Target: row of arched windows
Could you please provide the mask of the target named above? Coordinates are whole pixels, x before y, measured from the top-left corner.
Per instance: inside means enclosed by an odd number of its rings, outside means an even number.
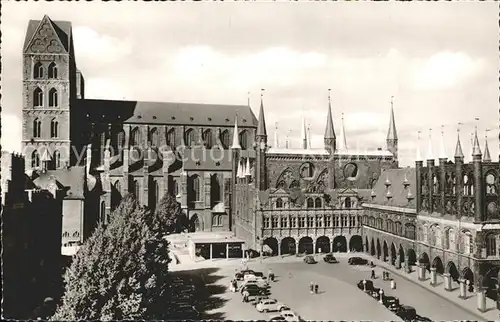
[[[31,155],[31,167],[34,168],[39,168],[41,165],[41,158],[40,153],[38,150],[34,150]],[[61,167],[61,155],[59,151],[55,150],[53,154],[53,158],[52,160],[55,167],[57,169]]]
[[[422,238],[423,242],[427,243],[432,246],[439,248],[448,249],[454,251],[458,250],[460,253],[469,254],[473,253],[473,242],[472,244],[473,237],[469,230],[463,230],[457,234],[453,228],[448,228],[444,229],[443,234],[439,226],[440,225],[435,224],[430,226],[425,225],[419,228],[422,233]]]
[[[463,174],[463,195],[468,196],[474,195],[474,182],[472,174]],[[446,175],[445,190],[447,194],[455,194],[457,182],[456,178],[454,174],[450,177],[447,173]],[[487,194],[496,194],[496,176],[490,172],[486,177],[487,185]],[[432,187],[432,194],[438,194],[440,191],[440,183],[438,178],[434,173],[432,179],[433,184]],[[423,195],[428,193],[427,181],[428,175],[423,173],[422,178],[422,191]],[[488,181],[493,182],[488,185]]]
[[[338,215],[330,216],[332,215],[324,215],[308,216],[300,215],[296,216],[290,215],[292,216],[265,216],[263,219],[263,228],[319,228],[342,227],[357,227],[360,223],[360,216]]]
[[[41,62],[38,62],[34,64],[33,75],[35,79],[40,79],[44,78],[44,68]],[[51,62],[48,67],[47,71],[47,75],[49,79],[57,79],[58,75],[58,68],[56,63],[55,62]]]
[[[65,231],[62,235],[62,237],[75,237],[75,238],[80,236],[80,233],[77,231],[73,232],[73,234],[71,234],[67,231]]]
[[[323,203],[322,198],[318,197],[314,198],[310,197],[312,198],[307,198],[305,202],[307,208],[321,208],[323,207]],[[285,203],[282,198],[277,198],[275,202],[275,207],[278,209],[284,208],[285,207]]]
[[[36,107],[43,107],[44,105],[44,95],[43,90],[38,87],[34,90],[33,95],[33,106]],[[49,91],[49,107],[53,108],[58,107],[58,93],[56,89],[52,87]]]
[[[33,134],[33,138],[41,138],[42,134],[42,122],[39,118],[35,118],[33,121],[32,126]],[[53,118],[50,123],[50,138],[57,138],[59,135],[59,123],[56,118]]]
[[[140,146],[143,142],[142,134],[140,128],[136,127],[130,131],[130,146]],[[217,144],[217,142],[214,138],[212,129],[208,129],[202,132],[202,138],[203,142],[207,148],[211,148]],[[155,127],[154,127],[149,130],[148,137],[148,142],[150,142],[152,146],[161,146],[161,139],[159,130]],[[195,139],[195,133],[194,129],[187,129],[184,135],[184,142],[187,147],[195,146],[197,143]],[[220,140],[224,149],[230,149],[230,137],[229,130],[223,130],[220,135]],[[168,145],[175,148],[176,142],[176,132],[174,127],[167,132],[166,139]],[[125,142],[125,133],[121,129],[113,139],[114,145],[117,147],[122,147]],[[240,134],[240,144],[243,149],[247,149],[247,138],[248,134],[246,130],[243,130]]]
[[[413,240],[416,240],[416,226],[410,223],[406,223],[404,227],[404,232],[403,230],[403,226],[401,222],[388,219],[385,221],[381,218],[377,218],[370,216],[363,216],[363,224],[367,226],[375,228],[393,234]]]
[[[215,227],[219,227],[223,226],[223,215],[219,215],[221,214],[217,215],[213,215],[212,220],[212,226]]]

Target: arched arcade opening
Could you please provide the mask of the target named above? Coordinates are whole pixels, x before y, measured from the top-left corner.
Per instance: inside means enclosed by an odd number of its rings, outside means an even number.
[[[280,248],[281,252],[282,255],[289,254],[293,255],[294,254],[296,253],[296,242],[294,238],[290,237],[285,237],[281,242]]]
[[[365,236],[365,252],[368,253],[370,252],[370,246],[368,240],[367,236],[366,238]]]
[[[349,248],[351,252],[362,252],[363,250],[363,241],[361,236],[359,235],[353,235],[350,239],[349,244]]]
[[[333,252],[347,252],[347,241],[345,236],[336,236],[333,241]]]
[[[316,243],[316,252],[319,253],[328,253],[331,251],[330,248],[330,241],[329,237],[325,236],[321,236],[317,238]]]
[[[313,241],[311,237],[305,236],[307,237],[302,237],[299,241],[299,253],[301,254],[303,253],[308,254],[312,254],[313,252]]]
[[[380,259],[380,258],[382,255],[380,241],[377,237],[376,248],[376,254],[378,259]]]
[[[391,265],[395,265],[396,264],[396,260],[397,256],[396,249],[394,243],[391,243],[390,259]]]
[[[265,255],[271,256],[275,256],[278,255],[278,242],[276,238],[272,237],[269,237],[264,240],[264,246],[265,246],[263,250]]]
[[[388,260],[389,253],[388,252],[388,247],[386,241],[384,241],[383,244],[383,260],[384,262]]]
[[[429,258],[426,252],[422,253],[419,259],[419,263],[423,265],[427,269],[425,270],[430,271],[430,267],[431,267]]]
[[[444,267],[441,258],[438,256],[434,258],[432,265],[432,267],[436,268],[436,273],[440,274],[440,275],[444,274]]]

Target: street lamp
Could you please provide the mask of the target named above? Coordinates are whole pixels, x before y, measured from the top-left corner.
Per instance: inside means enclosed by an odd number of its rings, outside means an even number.
[[[366,285],[367,281],[365,279],[361,282],[363,282],[364,292],[368,291],[366,289]]]

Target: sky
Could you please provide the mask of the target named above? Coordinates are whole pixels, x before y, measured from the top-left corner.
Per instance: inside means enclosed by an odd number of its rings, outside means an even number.
[[[288,136],[291,148],[300,148],[301,118],[305,117],[310,129],[313,148],[322,148],[325,128],[329,88],[336,134],[340,135],[341,117],[343,112],[348,149],[385,147],[392,95],[398,132],[401,166],[414,165],[417,144],[427,156],[430,128],[433,156],[439,153],[441,131],[444,135],[446,153],[452,160],[455,149],[458,123],[462,123],[460,132],[466,161],[470,158],[470,139],[476,125],[482,150],[488,128],[489,145],[493,160],[497,162],[499,151],[499,105],[498,4],[491,2],[412,2],[408,3],[340,2],[269,3],[259,2],[218,3],[68,2],[4,2],[2,6],[2,150],[21,151],[22,71],[22,48],[28,21],[42,18],[45,13],[53,20],[72,21],[77,65],[85,77],[85,98],[92,98],[232,104],[246,104],[249,97],[253,111],[258,116],[260,89],[264,88],[264,105],[269,138],[272,143],[276,126],[281,147]],[[422,131],[420,145],[417,140],[417,131]]]

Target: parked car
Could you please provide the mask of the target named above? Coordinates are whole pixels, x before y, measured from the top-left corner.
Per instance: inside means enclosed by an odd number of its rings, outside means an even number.
[[[417,316],[416,309],[413,307],[405,305],[402,305],[396,313],[396,315],[405,321],[413,321],[417,319]]]
[[[269,299],[269,296],[267,295],[259,295],[255,297],[253,303],[251,303],[255,306],[261,301],[267,299]]]
[[[256,273],[252,270],[242,270],[236,273],[235,274],[235,278],[238,280],[242,280],[246,274],[254,274]]]
[[[329,263],[338,263],[338,261],[333,254],[330,253],[326,255],[323,258],[324,262]]]
[[[284,317],[280,315],[272,317],[269,321],[286,321],[285,317]]]
[[[370,291],[370,295],[374,298],[378,300],[380,299],[380,288],[372,287],[374,288]]]
[[[367,291],[371,291],[374,287],[373,281],[369,280],[365,280],[366,289]],[[361,290],[364,290],[364,286],[365,287],[362,280],[357,283],[357,287]]]
[[[368,264],[368,260],[365,259],[360,257],[350,257],[348,260],[348,264],[351,265],[366,265]]]
[[[306,256],[306,258],[305,256],[303,261],[308,264],[316,264],[317,262],[314,258],[313,256],[309,255]]]
[[[281,312],[281,316],[285,318],[285,321],[289,321],[293,322],[302,321],[302,320],[298,315],[293,312],[289,310]]]
[[[246,282],[245,280],[241,286],[242,287],[244,287],[248,285],[255,285],[261,288],[266,289],[270,287],[269,283],[267,281],[263,280],[247,280]]]
[[[242,293],[247,290],[250,296],[261,295],[266,295],[268,294],[268,290],[266,288],[262,288],[254,284],[250,284],[241,288],[240,292]]]
[[[280,311],[290,310],[289,309],[285,304],[281,303],[274,299],[264,299],[259,302],[256,306],[257,311],[261,312]]]
[[[384,296],[383,301],[384,306],[388,308],[390,310],[394,312],[398,311],[400,306],[399,300],[397,297],[391,296]]]

